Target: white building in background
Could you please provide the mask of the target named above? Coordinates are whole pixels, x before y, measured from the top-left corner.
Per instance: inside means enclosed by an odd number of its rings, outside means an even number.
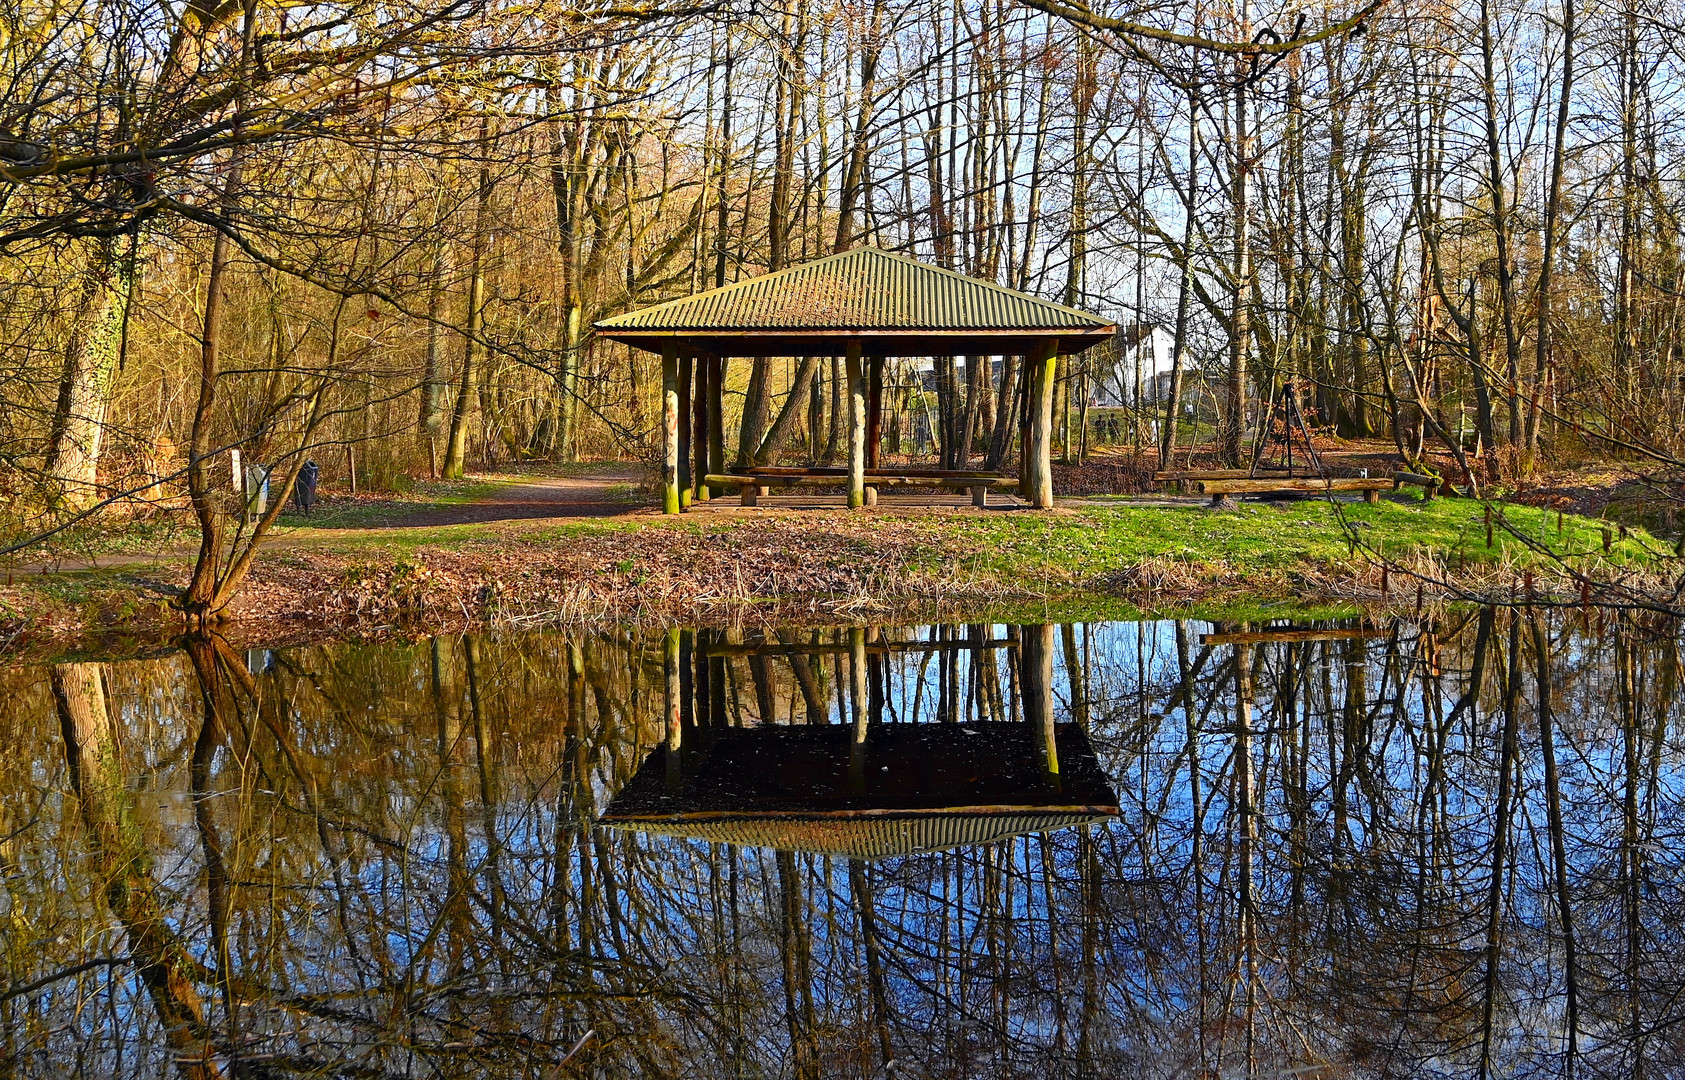
[[[1172,334],[1161,326],[1137,323],[1120,327],[1115,350],[1095,350],[1090,354],[1100,367],[1094,374],[1091,384],[1090,405],[1098,407],[1121,407],[1135,404],[1138,395],[1143,404],[1162,403],[1169,396],[1175,339]],[[1185,387],[1193,387],[1194,374],[1188,370],[1187,357],[1184,350],[1183,365]]]

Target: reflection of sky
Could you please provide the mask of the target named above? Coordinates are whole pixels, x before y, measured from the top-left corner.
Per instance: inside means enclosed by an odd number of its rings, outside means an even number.
[[[919,1069],[962,1053],[1022,1064],[1068,1060],[1086,1023],[1099,1061],[1186,1056],[1197,1028],[1214,1056],[1244,1002],[1242,957],[1256,956],[1260,1047],[1284,1067],[1346,1055],[1350,1023],[1385,1027],[1400,1058],[1463,1072],[1479,1010],[1505,681],[1515,672],[1519,770],[1503,894],[1501,1046],[1513,1060],[1545,1061],[1561,1022],[1561,968],[1530,631],[1512,667],[1506,616],[1497,621],[1479,705],[1452,718],[1473,655],[1474,624],[1435,643],[1406,623],[1372,640],[1254,647],[1255,949],[1243,948],[1232,645],[1201,646],[1205,622],[1182,627],[1197,713],[1192,733],[1178,698],[1184,659],[1175,622],[1056,627],[1053,652],[1058,719],[1088,714],[1091,741],[1123,807],[1116,823],[866,866],[896,1044]],[[255,684],[266,711],[216,754],[209,802],[238,891],[233,966],[255,985],[335,1003],[333,1017],[308,1017],[256,994],[241,1023],[280,1046],[332,1034],[335,1054],[394,1067],[393,987],[413,987],[412,1045],[449,1058],[451,1009],[486,1030],[501,1001],[519,1001],[519,1026],[565,1038],[578,1027],[529,995],[562,984],[597,1025],[656,1025],[698,1075],[719,1064],[715,1024],[741,1025],[756,1061],[781,1061],[791,1036],[784,1016],[785,875],[792,874],[816,1017],[834,1042],[870,1013],[855,883],[843,861],[619,834],[588,824],[661,736],[660,644],[592,639],[578,717],[569,712],[567,639],[536,634],[480,641],[472,694],[460,645],[449,642],[443,693],[437,694],[429,645],[282,649]],[[1588,1016],[1606,1025],[1597,1051],[1614,1070],[1626,1052],[1607,1018],[1625,995],[1622,842],[1627,757],[1613,640],[1554,627],[1552,677],[1568,863]],[[37,675],[14,719],[25,751],[7,770],[8,890],[2,898],[13,985],[130,947],[110,914],[66,778],[51,704]],[[202,699],[188,664],[170,659],[105,666],[147,872],[169,926],[201,965],[218,963],[207,928],[205,858],[187,771]],[[1641,922],[1647,1022],[1668,1023],[1684,976],[1669,967],[1681,906],[1679,706],[1664,704],[1666,643],[1635,642]],[[119,1032],[130,1046],[158,1046],[157,1020],[131,971],[97,968],[30,994],[28,1004],[107,1056]],[[978,702],[970,654],[898,652],[889,656],[886,714],[936,723],[938,667],[954,656],[953,701]],[[803,710],[786,660],[772,694],[781,718]],[[999,650],[991,678],[1010,712],[1012,652]],[[847,655],[820,678],[836,723]],[[739,678],[740,705],[752,719],[757,695]],[[287,734],[292,758],[276,749],[270,721]],[[314,798],[287,763],[318,778]],[[202,985],[207,1010],[218,1016],[214,985]]]

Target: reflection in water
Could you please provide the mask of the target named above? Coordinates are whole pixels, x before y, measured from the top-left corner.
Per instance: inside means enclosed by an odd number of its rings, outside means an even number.
[[[1119,809],[1080,724],[1055,722],[1049,626],[1035,626],[1006,639],[976,638],[939,643],[899,640],[888,633],[849,630],[846,644],[765,642],[723,643],[704,630],[693,648],[689,636],[670,630],[664,661],[667,737],[599,818],[599,823],[662,835],[816,854],[873,859],[939,851],[1105,820]],[[985,654],[1001,647],[1014,650],[1022,696],[1006,692],[1024,719],[929,723],[885,722],[908,713],[905,681],[892,678],[893,656],[956,651]],[[724,688],[727,659],[738,656],[761,661],[785,657],[799,686],[804,671],[817,690],[810,663],[828,654],[847,659],[846,708],[835,720],[817,693],[799,718],[741,728],[713,686]],[[995,685],[978,688],[984,700],[1004,700],[997,673]],[[686,694],[685,675],[695,673]]]
[[[516,635],[237,654],[210,640],[158,658],[0,670],[6,755],[0,762],[1,1067],[10,1075],[359,1076],[1670,1076],[1685,1073],[1685,883],[1676,628],[1487,610],[1433,626],[1283,628],[1176,623],[678,634]]]

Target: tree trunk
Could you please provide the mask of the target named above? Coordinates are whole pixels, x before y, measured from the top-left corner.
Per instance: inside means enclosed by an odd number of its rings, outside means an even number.
[[[1249,124],[1249,81],[1251,61],[1243,57],[1237,62],[1242,66],[1234,88],[1234,170],[1232,183],[1233,281],[1228,397],[1221,450],[1225,464],[1238,468],[1243,460],[1244,418],[1251,332],[1252,277],[1250,215],[1250,184],[1252,145]],[[1252,34],[1249,5],[1243,2],[1239,40],[1250,40]]]
[[[584,165],[579,159],[579,138],[565,139],[560,122],[551,123],[551,181],[557,221],[560,289],[556,304],[561,313],[561,337],[556,375],[557,403],[550,448],[563,460],[570,460],[573,453],[573,429],[577,413],[576,396],[583,316],[583,303],[579,278],[580,250],[578,223],[580,211],[580,188],[584,180]]]
[[[881,32],[884,0],[874,0],[869,25],[864,29],[860,57],[860,81],[857,113],[852,122],[853,141],[839,196],[838,218],[833,251],[846,251],[854,245],[857,234],[855,216],[866,199],[864,191],[872,146],[873,112],[876,102],[875,75],[882,47]]]
[[[1552,362],[1553,277],[1566,157],[1566,135],[1571,113],[1571,96],[1574,84],[1575,0],[1564,0],[1562,20],[1563,63],[1553,141],[1549,183],[1542,226],[1543,238],[1537,297],[1536,351],[1531,399],[1528,410],[1525,450],[1530,457],[1537,454],[1541,410]]]
[[[123,238],[104,238],[91,243],[73,334],[67,349],[48,448],[47,471],[53,485],[52,496],[65,511],[80,511],[98,501],[97,474],[112,383],[119,364],[136,270],[134,251],[121,249]]]
[[[1499,317],[1504,337],[1508,407],[1509,445],[1518,449],[1523,440],[1523,418],[1520,397],[1520,344],[1514,278],[1515,270],[1503,156],[1499,130],[1499,104],[1497,98],[1495,46],[1489,0],[1482,0],[1480,7],[1481,30],[1480,39],[1487,175],[1486,182],[1490,199],[1498,287]]]
[[[440,244],[435,254],[428,296],[428,332],[418,420],[422,439],[430,444],[436,438],[444,423],[446,384],[443,376],[444,302],[446,280],[449,274],[449,254],[446,245]]]
[[[482,349],[485,273],[490,226],[488,209],[493,186],[489,161],[482,161],[475,210],[463,360],[442,473],[448,479],[459,479],[464,475],[469,421],[476,395],[475,390]],[[482,121],[479,144],[483,156],[489,149],[487,121]]]

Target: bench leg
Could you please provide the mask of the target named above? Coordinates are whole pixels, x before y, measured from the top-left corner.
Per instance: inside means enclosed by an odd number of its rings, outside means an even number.
[[[1380,498],[1378,489],[1369,488],[1364,491],[1364,501],[1369,504],[1377,504]]]
[[[986,508],[988,504],[987,501],[987,487],[983,486],[974,486],[969,489],[972,499],[973,506],[979,508]]]
[[[768,496],[770,492],[770,487],[763,485],[745,485],[740,490],[740,505],[748,507],[757,506],[759,498]]]
[[[868,485],[863,488],[864,505],[871,506],[877,505],[878,499],[878,488]]]

